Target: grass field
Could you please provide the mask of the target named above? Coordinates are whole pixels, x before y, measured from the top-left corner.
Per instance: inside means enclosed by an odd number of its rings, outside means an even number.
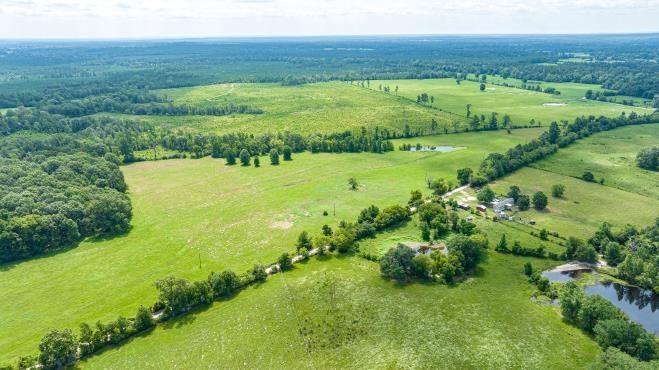
[[[659,174],[637,167],[635,160],[637,154],[641,149],[656,146],[659,141],[659,123],[641,126],[625,127],[611,131],[599,133],[568,147],[563,149],[553,156],[532,165],[533,167],[573,177],[580,177],[584,171],[591,171],[598,180],[604,177],[605,185],[649,197],[659,199]]]
[[[212,106],[224,106],[230,103],[238,105],[243,104],[262,109],[265,113],[256,115],[248,114],[237,114],[226,116],[184,116],[178,117],[142,116],[134,117],[165,127],[179,127],[190,128],[204,132],[228,133],[226,132],[269,133],[288,131],[302,134],[315,133],[330,133],[358,129],[363,126],[369,128],[377,126],[401,132],[407,123],[413,129],[422,128],[429,132],[431,120],[435,119],[441,127],[453,127],[453,122],[464,123],[463,118],[416,104],[405,99],[382,94],[342,82],[331,82],[289,86],[283,86],[279,84],[260,84],[248,83],[222,84],[161,90],[156,92],[167,95],[176,104],[187,104],[201,107]]]
[[[521,129],[508,134],[504,132],[472,133],[419,138],[425,143],[467,147],[450,153],[394,152],[383,154],[301,154],[277,167],[264,165],[260,168],[227,167],[222,160],[210,159],[145,162],[123,167],[130,191],[134,212],[131,232],[105,241],[88,241],[73,249],[53,255],[13,264],[0,266],[0,284],[9,300],[0,300],[3,323],[0,327],[0,363],[34,351],[40,338],[50,328],[75,327],[82,322],[108,321],[119,315],[132,315],[138,306],[155,300],[154,281],[169,274],[196,279],[207,276],[209,272],[230,268],[240,272],[258,262],[271,262],[284,251],[290,250],[298,234],[303,230],[318,232],[323,224],[334,226],[341,220],[354,220],[361,209],[371,204],[382,206],[406,202],[412,189],[424,189],[426,176],[454,178],[457,169],[466,166],[476,167],[490,151],[500,151],[538,136],[542,129]],[[354,175],[362,185],[359,191],[350,191],[346,179]],[[324,210],[330,211],[328,216],[321,215]]]
[[[461,115],[466,115],[466,104],[472,104],[471,112],[488,117],[492,111],[499,113],[499,119],[505,114],[509,114],[514,125],[527,125],[532,118],[546,125],[553,121],[567,120],[572,121],[575,117],[593,115],[617,116],[624,112],[650,113],[654,110],[638,107],[632,107],[615,104],[579,99],[585,93],[584,84],[566,84],[560,87],[561,91],[565,90],[565,96],[559,96],[509,87],[488,84],[486,90],[481,92],[477,82],[464,81],[458,86],[454,79],[428,79],[426,80],[409,80],[371,81],[371,89],[378,89],[380,84],[389,86],[393,89],[397,85],[399,89],[398,95],[408,98],[415,101],[418,95],[426,93],[435,98],[433,107]],[[565,104],[561,105],[547,106],[543,104]]]
[[[313,260],[282,276],[275,276],[263,285],[249,289],[230,301],[216,303],[202,312],[176,320],[158,328],[152,333],[82,362],[79,367],[93,369],[118,368],[315,368],[433,368],[441,364],[441,368],[581,368],[594,361],[599,349],[593,341],[577,329],[563,323],[553,307],[535,304],[529,298],[532,288],[521,273],[523,264],[527,259],[491,253],[490,261],[482,265],[475,277],[455,287],[438,285],[414,284],[402,287],[380,279],[377,264],[356,258],[336,258],[322,262]],[[546,262],[534,260],[536,267],[547,267]],[[324,330],[307,331],[321,324]]]
[[[526,193],[530,195],[537,191],[542,191],[549,196],[551,192],[551,185],[562,184],[567,188],[564,198],[549,197],[548,210],[539,212],[532,209],[517,214],[526,221],[533,219],[537,222],[536,228],[544,228],[566,235],[580,236],[584,238],[590,237],[603,220],[619,227],[628,224],[643,227],[655,221],[659,207],[659,174],[638,168],[635,164],[635,156],[639,150],[656,144],[659,139],[659,124],[650,124],[641,126],[625,127],[610,131],[596,134],[559,151],[554,155],[520,170],[496,182],[493,186],[494,191],[506,193],[510,185],[517,185]],[[598,180],[604,178],[604,185],[586,182],[579,178],[585,170],[593,172]]]
[[[531,196],[537,191],[542,191],[550,198],[547,210],[542,211],[530,210],[517,213],[516,217],[521,217],[524,222],[535,220],[537,229],[545,228],[550,231],[556,231],[565,236],[590,237],[604,220],[618,227],[628,224],[639,226],[646,226],[652,223],[657,216],[657,211],[659,207],[659,200],[613,188],[593,183],[588,183],[578,179],[548,171],[531,168],[524,168],[498,181],[491,187],[498,193],[506,193],[511,185],[516,185],[522,188],[522,192]],[[555,184],[562,184],[566,186],[565,197],[560,199],[551,197],[551,187]]]

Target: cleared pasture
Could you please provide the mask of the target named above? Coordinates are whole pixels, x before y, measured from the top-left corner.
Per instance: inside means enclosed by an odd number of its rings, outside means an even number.
[[[485,91],[480,91],[479,83],[468,81],[463,81],[458,85],[454,79],[428,79],[426,80],[407,80],[371,81],[371,89],[378,90],[380,85],[389,86],[394,92],[395,86],[399,87],[398,95],[416,101],[418,95],[426,93],[435,99],[431,107],[466,116],[466,105],[471,103],[471,113],[489,117],[492,112],[499,113],[498,119],[500,123],[503,115],[507,114],[511,117],[513,125],[528,125],[531,120],[540,121],[546,126],[552,121],[571,120],[577,117],[592,115],[617,116],[624,112],[629,113],[634,111],[640,114],[651,113],[652,109],[625,106],[618,104],[601,102],[581,99],[577,97],[583,89],[583,84],[567,84],[561,88],[566,90],[566,96],[548,94],[516,88],[487,84]]]
[[[73,249],[41,258],[0,266],[0,281],[4,295],[13,298],[0,301],[3,323],[0,327],[0,364],[35,351],[39,340],[50,328],[76,327],[82,322],[108,321],[120,315],[133,315],[139,305],[152,303],[155,299],[154,281],[170,274],[193,279],[205,278],[210,272],[229,268],[241,272],[258,262],[269,263],[284,251],[290,251],[300,231],[319,232],[323,224],[334,226],[341,220],[354,220],[361,209],[372,204],[384,206],[406,202],[412,189],[424,190],[426,176],[454,178],[457,169],[466,166],[476,167],[489,151],[500,151],[539,135],[540,129],[521,129],[508,134],[504,132],[471,133],[419,138],[424,143],[467,147],[450,153],[397,151],[384,154],[296,154],[293,161],[271,167],[264,156],[261,168],[225,165],[223,160],[210,159],[143,162],[123,167],[132,200],[134,213],[131,232],[106,240],[90,240]],[[359,191],[350,191],[347,182],[349,176],[355,176],[361,185]]]
[[[578,178],[586,171],[592,172],[597,180],[604,179],[604,185],[649,197],[659,200],[659,173],[639,168],[636,164],[636,155],[642,148],[650,148],[659,144],[659,124],[648,125],[625,127],[610,131],[599,133],[561,150],[554,155],[531,165],[536,168]]]
[[[260,286],[251,288],[229,301],[218,302],[202,312],[173,321],[116,349],[111,349],[80,364],[80,368],[216,368],[432,368],[440,365],[444,368],[581,368],[594,361],[599,349],[593,341],[577,329],[562,322],[554,307],[533,303],[529,298],[532,288],[521,272],[523,263],[531,260],[538,269],[548,267],[548,262],[491,253],[490,261],[482,265],[475,276],[457,286],[425,284],[400,285],[380,279],[378,264],[352,257],[322,261],[313,260],[282,276],[276,276]]]
[[[255,134],[272,133],[288,131],[301,134],[320,133],[331,133],[357,129],[378,127],[402,132],[406,124],[413,129],[422,128],[429,132],[431,122],[434,118],[442,128],[444,126],[452,128],[455,121],[462,128],[464,124],[464,118],[419,105],[404,99],[382,94],[342,82],[329,82],[290,86],[283,86],[279,84],[249,83],[220,84],[160,90],[155,91],[172,99],[174,104],[185,104],[201,107],[235,105],[246,105],[264,110],[264,114],[234,114],[226,116],[134,116],[134,118],[147,121],[162,127],[178,127],[217,133],[240,132]]]

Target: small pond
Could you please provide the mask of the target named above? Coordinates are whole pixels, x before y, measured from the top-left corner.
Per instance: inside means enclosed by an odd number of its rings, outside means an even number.
[[[586,286],[585,289],[586,294],[597,294],[608,300],[614,305],[623,311],[631,320],[640,324],[647,330],[655,335],[659,335],[659,295],[653,293],[652,291],[613,282],[599,282],[593,285]],[[546,271],[541,274],[552,282],[565,282],[579,279],[583,273],[592,271],[589,269],[579,269],[568,271]]]
[[[559,282],[563,283],[564,282],[573,281],[579,279],[583,273],[591,272],[591,269],[578,269],[580,270],[560,271],[546,271],[541,274],[545,277],[551,282]]]
[[[627,314],[631,320],[640,324],[647,330],[655,335],[659,335],[659,295],[653,294],[652,291],[624,285],[612,282],[602,282],[585,288],[586,294],[597,294],[608,300]]]
[[[460,149],[464,149],[464,147],[444,146],[422,146],[420,147],[412,146],[409,151],[414,152],[420,151],[423,152],[449,152]]]

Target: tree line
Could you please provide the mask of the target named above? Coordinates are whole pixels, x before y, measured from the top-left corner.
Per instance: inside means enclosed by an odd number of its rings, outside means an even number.
[[[575,141],[589,136],[597,132],[610,130],[621,126],[651,123],[655,118],[647,115],[639,116],[633,112],[627,116],[623,114],[617,118],[597,117],[582,117],[575,119],[573,123],[565,125],[562,130],[556,122],[552,122],[548,130],[542,133],[539,138],[525,144],[519,144],[504,153],[490,153],[482,163],[478,171],[479,175],[490,181],[501,177],[531,163],[555,153],[558,149],[569,145]]]
[[[249,285],[262,283],[267,280],[268,273],[265,265],[255,264],[251,269],[239,275],[230,270],[211,272],[206,279],[192,282],[186,279],[169,276],[157,280],[154,284],[158,292],[158,300],[150,307],[141,306],[134,317],[128,318],[121,316],[115,320],[105,324],[99,321],[93,326],[86,323],[80,324],[78,336],[70,329],[52,329],[40,340],[38,356],[23,356],[19,358],[18,369],[25,369],[39,366],[48,369],[58,369],[73,365],[80,359],[113,345],[119,345],[129,338],[149,330],[158,324],[188,313],[193,309],[210,304],[215,300],[233,296]],[[313,247],[320,261],[329,253],[345,254],[358,250],[358,240],[368,237],[374,237],[376,233],[398,225],[410,219],[410,213],[406,207],[395,205],[381,209],[373,205],[363,210],[356,222],[341,221],[335,231],[326,224],[317,236],[311,237],[305,230],[301,233],[295,246],[297,255],[305,259],[309,257],[309,252]],[[289,253],[283,253],[271,267],[270,273],[292,269],[293,262]]]

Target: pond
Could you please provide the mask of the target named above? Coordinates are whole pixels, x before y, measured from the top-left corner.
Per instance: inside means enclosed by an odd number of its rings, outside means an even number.
[[[559,282],[563,283],[564,282],[573,281],[579,279],[583,273],[587,273],[591,272],[591,269],[577,269],[579,270],[561,271],[546,271],[541,274],[545,277],[551,282]]]
[[[597,294],[608,300],[614,305],[626,313],[631,320],[640,324],[647,330],[655,335],[659,335],[659,295],[655,294],[651,291],[612,282],[602,282],[595,285],[587,286],[584,291],[588,294]]]
[[[659,295],[653,293],[652,291],[613,282],[599,282],[595,284],[584,287],[586,294],[598,294],[609,301],[625,313],[631,320],[640,324],[649,332],[659,335]],[[541,274],[552,282],[560,282],[562,283],[579,279],[583,273],[592,271],[589,269],[579,269],[567,271],[546,271]]]
[[[412,146],[409,151],[414,152],[420,151],[423,152],[449,152],[460,149],[464,149],[464,147],[444,146],[422,146],[418,147]]]

